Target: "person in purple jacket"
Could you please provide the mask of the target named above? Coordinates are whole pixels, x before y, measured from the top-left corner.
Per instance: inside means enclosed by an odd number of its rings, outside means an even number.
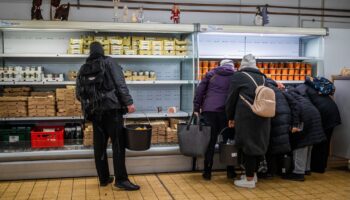
[[[205,155],[204,163],[204,167],[203,178],[206,180],[211,180],[211,174],[213,163],[213,158],[215,150],[215,145],[217,141],[217,137],[221,130],[227,127],[227,120],[225,112],[225,101],[228,95],[229,90],[230,86],[231,78],[235,71],[234,66],[234,62],[231,60],[222,60],[219,66],[212,70],[208,72],[197,87],[195,96],[194,101],[194,113],[198,116],[200,112],[202,118],[205,123],[211,126],[211,137],[209,145]],[[234,166],[227,166],[227,174],[228,178],[235,178]]]

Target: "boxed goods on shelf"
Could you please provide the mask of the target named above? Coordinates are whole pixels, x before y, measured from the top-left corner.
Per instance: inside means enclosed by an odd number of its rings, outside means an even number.
[[[139,55],[152,55],[152,51],[148,50],[139,50]]]
[[[64,75],[62,74],[43,74],[42,77],[42,81],[47,82],[63,82],[64,80]]]
[[[36,96],[28,97],[28,116],[33,117],[51,117],[56,116],[55,100],[55,96],[53,95],[49,96],[45,96],[47,97],[40,96]]]
[[[14,67],[8,66],[10,67],[0,67],[0,81],[8,82],[17,81],[41,81],[42,77],[42,72],[43,74],[42,68],[41,66],[35,67],[24,67],[18,66]]]
[[[67,88],[57,88],[56,91],[57,114],[57,116],[81,116],[81,106],[80,102],[76,99],[75,91],[75,87],[73,86],[67,86]]]
[[[109,41],[110,44],[113,45],[123,46],[123,39],[114,38],[110,38]]]
[[[134,71],[126,70],[127,71],[123,71],[125,80],[130,81],[147,81],[156,80],[156,76],[155,72],[151,71],[142,71],[138,72]]]
[[[3,92],[3,96],[7,96],[11,97],[10,96],[14,97],[21,96],[30,96],[31,90],[31,88],[29,87],[8,87],[6,88],[5,88]]]
[[[175,39],[175,44],[181,46],[183,46],[187,45],[187,41],[185,40],[181,40]]]
[[[26,117],[27,115],[27,108],[28,98],[26,97],[0,97],[0,117]]]
[[[21,125],[19,126],[4,126],[0,127],[0,138],[1,144],[0,146],[7,146],[26,147],[30,147],[30,139],[31,141],[30,131],[31,127],[29,126],[25,126]]]
[[[69,71],[68,72],[68,80],[71,81],[75,81],[77,77],[78,72],[77,71],[73,71],[71,70]]]
[[[312,64],[303,62],[259,62],[258,61],[257,66],[261,72],[266,74],[267,77],[277,81],[304,81],[307,75],[308,76],[312,76]]]
[[[83,145],[86,146],[92,146],[93,144],[93,127],[92,123],[85,123],[84,135],[83,140]]]
[[[31,144],[32,148],[39,148],[58,147],[63,147],[64,145],[64,127],[62,126],[48,126],[46,127],[33,127],[31,130]]]
[[[163,55],[163,51],[157,50],[152,50],[151,54],[154,55]]]
[[[139,45],[139,49],[140,51],[143,50],[151,50],[152,48],[151,44],[153,43],[150,41],[144,40],[140,40],[138,41]]]
[[[67,123],[64,128],[64,135],[65,145],[79,145],[83,144],[83,135],[82,128],[80,124],[68,123]]]
[[[175,51],[173,50],[164,50],[163,52],[163,56],[164,55],[172,56],[175,55]]]
[[[124,51],[125,55],[137,55],[137,50],[131,49],[133,50],[126,50]]]

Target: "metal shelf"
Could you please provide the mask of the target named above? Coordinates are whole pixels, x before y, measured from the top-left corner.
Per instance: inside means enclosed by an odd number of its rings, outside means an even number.
[[[278,57],[260,56],[257,56],[256,59],[259,60],[316,60],[319,58],[311,57]],[[198,58],[203,59],[241,59],[244,57],[242,56],[238,56],[229,55],[225,56],[201,56]]]
[[[176,112],[178,113],[167,113],[147,112],[137,112],[130,114],[125,115],[124,118],[130,119],[145,118],[159,118],[178,117],[188,117],[189,113],[181,111]],[[56,116],[54,117],[14,117],[4,118],[0,118],[0,121],[60,121],[79,120],[83,120],[83,116],[71,116],[65,117],[67,116],[61,117]]]
[[[3,53],[5,54],[0,54],[0,57],[7,58],[87,58],[88,56],[89,55],[81,54],[44,54],[38,53],[34,54],[24,53]],[[107,55],[113,58],[126,59],[132,59],[130,58],[137,59],[184,59],[189,57],[187,56],[179,56],[173,55],[175,56],[159,55]]]
[[[56,121],[65,120],[63,121],[72,120],[82,120],[83,118],[84,117],[74,116],[64,116],[62,117],[56,116],[54,117],[14,117],[4,118],[0,118],[0,121]]]
[[[54,32],[114,32],[120,32],[133,33],[137,32],[144,33],[194,33],[194,24],[173,24],[151,23],[125,23],[103,22],[87,22],[65,21],[43,21],[15,20],[0,20],[0,30],[11,31],[31,31]]]
[[[157,80],[153,81],[127,81],[125,82],[129,85],[176,85],[189,84],[193,83],[189,80]],[[17,85],[36,86],[45,86],[45,85],[49,86],[56,85],[54,86],[67,85],[74,85],[76,84],[75,81],[64,81],[62,82],[0,82],[0,86],[8,86]]]

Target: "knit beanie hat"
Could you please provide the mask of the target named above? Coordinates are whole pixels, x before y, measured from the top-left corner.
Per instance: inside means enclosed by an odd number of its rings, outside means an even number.
[[[245,68],[253,68],[258,69],[256,65],[256,61],[255,57],[251,54],[247,54],[249,55],[245,55],[242,60],[241,63],[241,65],[239,69],[241,70]]]
[[[225,59],[220,62],[220,66],[227,65],[232,65],[230,66],[234,67],[234,63],[233,60]]]
[[[102,46],[101,43],[97,42],[92,42],[90,45],[90,55],[94,54],[98,54],[103,56],[104,55],[104,51]]]

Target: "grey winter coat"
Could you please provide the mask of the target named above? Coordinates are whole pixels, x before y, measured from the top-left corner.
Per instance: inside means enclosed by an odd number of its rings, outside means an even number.
[[[241,100],[239,96],[240,94],[244,96],[248,101],[253,102],[255,96],[255,92],[256,86],[248,76],[240,72],[236,72],[232,78],[230,91],[226,103],[226,113],[229,120],[235,120],[235,127],[236,133],[235,137],[236,145],[243,150],[246,155],[250,155],[254,156],[265,155],[268,148],[270,136],[270,118],[265,118],[257,116],[246,103]],[[256,81],[259,85],[263,85],[263,75],[258,69],[250,68],[240,70],[250,74]]]

